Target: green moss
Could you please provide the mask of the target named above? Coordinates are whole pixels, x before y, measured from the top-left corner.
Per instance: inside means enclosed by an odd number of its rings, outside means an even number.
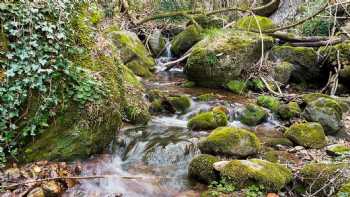
[[[314,101],[320,98],[324,98],[331,99],[333,98],[331,96],[319,93],[309,93],[311,94],[306,94],[302,95],[302,97],[303,101],[307,104],[309,104]]]
[[[288,62],[282,62],[278,64],[274,67],[274,79],[279,82],[283,84],[287,84],[289,81],[291,76],[294,69],[294,65]]]
[[[269,162],[264,160],[256,159],[252,159],[250,160],[234,160],[229,163],[224,167],[220,173],[224,177],[232,182],[238,186],[242,188],[254,184],[259,185],[263,185],[267,191],[277,191],[281,190],[284,186],[292,180],[292,172],[287,168],[279,164]]]
[[[349,170],[350,166],[349,167],[349,163],[312,163],[306,165],[301,169],[300,174],[303,181],[304,185],[308,187],[308,189],[314,192],[320,189],[320,188],[324,188],[324,191],[328,191],[334,188],[337,189],[343,184],[347,181],[349,181],[349,177],[348,177],[347,173],[344,173],[344,170]],[[327,183],[328,185],[330,180],[332,181],[332,185],[331,183],[332,188],[328,187],[324,187]],[[338,177],[335,179],[333,178]]]
[[[171,52],[176,56],[180,56],[186,52],[195,44],[202,39],[201,33],[199,29],[196,26],[192,25],[188,27],[185,30],[176,36],[171,43],[172,43]]]
[[[326,140],[324,131],[322,126],[318,123],[295,123],[285,132],[285,136],[297,144],[308,148],[321,148],[325,146],[326,144]]]
[[[327,148],[327,152],[330,152],[338,156],[340,155],[349,154],[350,154],[350,147],[345,145],[337,144],[338,145],[334,145]]]
[[[163,107],[162,103],[160,99],[155,99],[157,100],[154,100],[151,104],[149,109],[151,113],[159,113],[163,111]]]
[[[263,158],[264,159],[270,162],[277,163],[279,159],[278,153],[277,152],[272,150],[273,151],[268,151],[264,153]]]
[[[253,91],[261,92],[265,90],[266,88],[265,84],[264,83],[261,79],[251,79],[253,80],[249,80],[248,83],[248,88]]]
[[[278,115],[284,120],[288,120],[294,117],[300,116],[301,110],[297,102],[289,102],[288,104],[284,104],[279,107],[278,111]]]
[[[241,157],[248,157],[246,156],[257,154],[260,149],[260,142],[254,133],[244,129],[225,127],[220,127],[211,132],[209,136],[200,142],[199,147],[202,153],[207,153],[217,155],[225,155]]]
[[[259,29],[263,30],[272,29],[275,27],[272,20],[266,17],[260,16],[247,16],[243,17],[237,21],[236,26],[237,28],[247,30],[259,31]]]
[[[313,48],[305,47],[294,47],[286,45],[282,45],[284,46],[276,46],[272,48],[272,55],[279,59],[283,61],[289,62],[293,64],[297,64],[305,66],[313,66],[318,64],[318,56],[316,52]]]
[[[216,98],[214,94],[212,93],[206,93],[208,94],[204,94],[197,97],[198,100],[201,101],[208,102],[206,101],[214,100]]]
[[[137,75],[147,77],[151,76],[151,73],[154,69],[155,62],[146,49],[142,43],[138,38],[137,35],[131,32],[123,31],[116,31],[109,33],[109,35],[115,45],[118,49],[123,62],[125,64]]]
[[[94,107],[94,111],[81,111],[81,109],[74,107],[78,105],[73,104],[68,108],[70,110],[58,116],[54,122],[32,143],[28,144],[24,149],[25,156],[24,156],[22,161],[29,162],[41,160],[58,161],[71,161],[77,159],[81,159],[88,158],[90,155],[102,152],[112,141],[117,131],[121,125],[121,117],[118,109],[111,105],[103,104]]]
[[[252,104],[248,104],[243,112],[240,117],[240,121],[245,124],[249,126],[255,126],[263,122],[267,119],[268,115],[268,113],[262,108],[256,105]]]
[[[189,129],[194,130],[209,130],[214,129],[221,126],[226,126],[228,122],[227,121],[227,115],[224,113],[218,112],[214,112],[210,111],[212,112],[207,112],[201,113],[195,116],[189,120],[188,125],[187,125]]]
[[[337,197],[349,197],[350,195],[350,182],[343,184],[339,190],[337,194]]]
[[[257,99],[257,104],[261,106],[269,109],[274,112],[278,112],[277,111],[280,105],[280,101],[276,98],[271,96],[259,96]]]
[[[191,104],[191,99],[187,96],[177,96],[173,97],[169,97],[168,99],[169,101],[176,110],[183,113],[184,112],[189,108],[190,108]]]
[[[192,160],[189,165],[188,172],[189,177],[193,178],[206,183],[209,183],[213,181],[218,180],[219,177],[217,172],[214,170],[213,165],[214,163],[219,161],[220,160],[216,157],[209,155],[205,154],[201,154],[192,159]]]
[[[261,41],[264,40],[264,51],[266,51],[272,47],[273,39],[270,37],[264,35],[262,39],[259,34],[250,32],[235,30],[222,30],[217,32],[212,36],[208,36],[194,46],[190,57],[187,62],[184,70],[189,80],[194,81],[197,85],[209,87],[220,87],[227,84],[230,80],[239,80],[241,77],[241,73],[243,70],[251,68],[259,59],[261,55]]]
[[[96,7],[92,7],[90,10],[90,20],[93,25],[96,25],[100,23],[104,18],[104,14],[103,10],[99,9],[96,5]]]
[[[243,94],[246,90],[247,83],[245,81],[237,80],[233,80],[226,84],[227,88],[231,91],[236,94]]]

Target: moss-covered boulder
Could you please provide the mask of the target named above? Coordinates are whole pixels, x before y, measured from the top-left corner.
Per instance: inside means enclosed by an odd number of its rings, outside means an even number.
[[[312,163],[304,166],[300,171],[300,175],[304,185],[311,191],[313,192],[317,191],[321,189],[320,195],[323,193],[329,193],[330,190],[334,189],[338,189],[345,183],[349,181],[350,177],[350,163]],[[329,181],[333,181],[331,185]]]
[[[229,109],[226,107],[222,105],[219,105],[214,107],[210,110],[214,112],[218,112],[225,113],[227,115],[231,114],[230,113]]]
[[[289,81],[291,77],[292,73],[294,69],[294,68],[293,64],[284,61],[284,62],[277,63],[275,67],[274,68],[274,74],[273,72],[274,78],[275,80],[283,84],[287,84]]]
[[[219,173],[213,168],[213,164],[219,161],[217,157],[210,155],[205,154],[201,154],[192,159],[189,165],[188,172],[189,177],[193,178],[199,181],[206,183],[210,183],[213,181],[217,180],[219,177]]]
[[[258,31],[261,29],[262,31],[270,29],[273,29],[275,26],[272,20],[266,17],[260,16],[246,16],[244,17],[243,17],[236,22],[236,27],[240,29],[251,31]]]
[[[300,116],[301,112],[302,112],[300,107],[298,103],[293,101],[286,104],[282,104],[278,109],[278,113],[279,117],[283,120],[288,120],[292,118]]]
[[[233,81],[229,81],[226,85],[227,88],[232,92],[236,94],[239,94],[240,95],[246,92],[247,86],[247,82],[242,80],[231,80]]]
[[[123,63],[127,65],[137,76],[147,77],[151,76],[151,72],[154,70],[155,62],[146,49],[135,33],[130,32],[126,31],[114,31],[109,34],[114,43],[120,52],[120,56],[122,59]]]
[[[349,197],[350,195],[350,181],[346,183],[341,186],[336,196],[337,197]]]
[[[322,126],[318,123],[296,123],[291,126],[291,127],[287,129],[284,135],[295,143],[302,146],[309,148],[321,148],[325,146],[326,144],[326,140],[324,131]]]
[[[318,94],[310,94],[302,96],[307,105],[303,112],[303,116],[309,121],[318,122],[322,125],[325,130],[326,134],[334,134],[343,128],[342,115],[343,117],[343,109],[341,104],[337,100],[330,97]]]
[[[270,96],[266,96],[262,95],[257,98],[257,104],[261,106],[269,109],[274,112],[278,112],[277,111],[280,106],[280,102],[276,97]]]
[[[266,51],[272,47],[273,42],[273,38],[265,35],[262,39],[259,34],[250,32],[235,30],[222,30],[216,32],[215,35],[209,36],[203,40],[196,44],[188,60],[184,70],[189,80],[194,81],[197,85],[209,87],[213,87],[226,85],[230,80],[239,80],[243,70],[252,68],[261,56],[261,42],[264,41],[264,51]]]
[[[319,80],[324,79],[325,75],[321,70],[319,63],[319,58],[317,52],[313,48],[307,47],[294,47],[286,45],[281,46],[276,46],[272,48],[271,53],[272,58],[276,61],[283,62],[288,62],[294,65],[292,69],[288,64],[288,70],[292,70],[290,78],[292,82],[300,83],[311,82],[315,82],[319,83]]]
[[[54,123],[51,124],[48,129],[33,142],[27,145],[24,150],[25,156],[22,161],[29,162],[40,160],[61,161],[69,161],[80,158],[86,158],[93,154],[101,152],[109,145],[121,125],[121,116],[118,109],[107,105],[100,105],[95,108],[96,111],[82,111],[77,107],[71,107],[71,109],[57,118]]]
[[[268,117],[268,113],[262,108],[256,105],[252,104],[248,104],[245,109],[240,116],[239,120],[243,123],[249,126],[255,126],[259,124],[264,122]]]
[[[226,126],[228,123],[227,119],[228,119],[227,115],[225,113],[221,112],[215,112],[211,111],[209,112],[204,112],[199,114],[195,116],[190,119],[187,125],[189,129],[194,130],[211,130],[217,128],[217,127]]]
[[[208,94],[203,94],[198,96],[197,98],[199,101],[206,102],[213,100],[215,100],[216,97],[214,93],[206,93]]]
[[[180,56],[185,53],[194,45],[199,41],[202,39],[201,30],[196,27],[195,25],[190,25],[192,26],[187,27],[184,31],[179,34],[172,40],[171,45],[171,52],[176,56]]]
[[[260,148],[260,142],[256,135],[248,130],[236,128],[226,127],[220,127],[211,132],[209,136],[204,139],[200,142],[199,147],[202,153],[205,153],[217,155],[221,155],[241,157],[245,157],[257,154]]]
[[[191,100],[188,96],[182,95],[178,96],[167,97],[170,103],[176,110],[177,111],[182,113],[186,111],[187,109],[191,107]]]
[[[234,160],[228,163],[220,172],[222,177],[238,186],[242,188],[254,184],[263,185],[267,191],[277,191],[281,190],[284,186],[290,182],[293,178],[291,170],[279,164],[263,160],[257,159],[252,159],[250,160]]]
[[[151,35],[148,43],[151,51],[154,57],[157,57],[161,53],[164,48],[166,44],[166,41],[162,34],[160,30],[155,30]]]

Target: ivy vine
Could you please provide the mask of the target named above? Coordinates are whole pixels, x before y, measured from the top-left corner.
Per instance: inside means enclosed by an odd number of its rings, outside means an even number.
[[[22,140],[30,136],[35,136],[49,126],[50,121],[72,100],[83,106],[87,102],[98,100],[105,94],[101,84],[89,71],[67,57],[74,57],[86,52],[88,49],[76,47],[80,46],[74,38],[74,29],[71,25],[72,18],[78,14],[76,8],[84,1],[70,0],[59,0],[37,1],[18,0],[0,3],[0,27],[6,38],[7,45],[5,50],[0,50],[0,72],[5,73],[0,82],[0,163],[6,162],[6,158],[10,155],[16,158],[16,152]]]

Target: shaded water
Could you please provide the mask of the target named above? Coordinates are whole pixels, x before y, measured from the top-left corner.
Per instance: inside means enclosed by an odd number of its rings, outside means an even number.
[[[200,153],[197,147],[200,137],[208,135],[208,132],[192,132],[187,129],[187,122],[190,117],[202,111],[209,111],[213,106],[224,105],[229,110],[230,116],[229,126],[245,128],[248,127],[237,121],[237,118],[244,108],[244,103],[250,100],[219,90],[211,90],[203,88],[188,89],[177,86],[184,78],[180,67],[170,72],[163,72],[162,63],[171,60],[171,55],[158,59],[158,72],[155,80],[145,82],[146,88],[156,88],[179,94],[188,94],[193,98],[190,109],[185,114],[165,115],[153,116],[151,122],[146,126],[134,127],[126,127],[119,132],[117,139],[113,146],[113,154],[100,155],[82,163],[82,171],[84,176],[95,175],[109,175],[108,178],[92,180],[82,180],[80,185],[67,191],[64,196],[126,196],[130,197],[149,196],[187,196],[184,192],[198,190],[198,186],[187,178],[187,170],[189,163],[194,156]],[[256,131],[263,130],[263,131],[280,126],[271,115],[268,122],[256,128],[248,128]],[[199,94],[212,92],[219,98],[212,101],[204,102],[196,101],[196,98]],[[194,192],[195,197],[199,195]]]

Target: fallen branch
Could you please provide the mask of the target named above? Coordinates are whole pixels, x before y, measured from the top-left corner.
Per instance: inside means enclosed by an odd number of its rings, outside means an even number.
[[[148,17],[136,23],[136,25],[140,25],[144,23],[146,23],[153,20],[161,19],[169,17],[182,16],[188,18],[188,15],[199,14],[203,13],[200,11],[180,11],[178,12],[172,12],[159,14],[154,16]],[[190,17],[189,19],[191,20]]]
[[[167,68],[163,71],[168,71],[172,69],[176,64],[181,62],[188,58],[192,53],[191,52],[187,53],[180,58],[176,60],[168,62],[162,65],[166,67]]]
[[[343,42],[345,40],[341,38],[335,38],[337,39],[332,39],[324,41],[310,42],[293,42],[288,44],[295,47],[314,47],[329,46],[338,44]]]
[[[294,34],[285,32],[278,31],[273,33],[268,33],[268,35],[273,37],[276,38],[280,39],[287,42],[313,42],[324,41],[328,41],[329,39],[329,37],[323,36],[312,36],[306,37],[302,36],[298,36]]]

